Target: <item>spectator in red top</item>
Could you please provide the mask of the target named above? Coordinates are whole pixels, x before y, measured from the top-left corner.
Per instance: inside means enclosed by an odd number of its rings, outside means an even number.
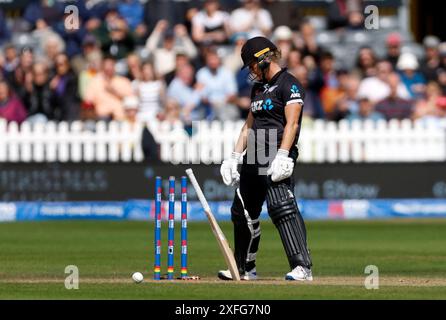
[[[397,91],[400,84],[400,76],[396,73],[391,73],[388,79],[388,83],[390,87],[390,96],[380,102],[376,105],[375,110],[385,116],[386,120],[395,119],[403,120],[410,117],[412,113],[413,105],[411,101],[403,99],[399,97]]]
[[[401,53],[401,48],[402,40],[400,34],[396,32],[389,34],[386,40],[386,50],[387,50],[385,59],[391,63],[393,67],[393,69],[396,69],[396,66]]]
[[[27,115],[25,108],[20,100],[11,90],[6,81],[0,80],[0,119],[5,119],[9,122],[14,122],[21,123],[26,119]]]

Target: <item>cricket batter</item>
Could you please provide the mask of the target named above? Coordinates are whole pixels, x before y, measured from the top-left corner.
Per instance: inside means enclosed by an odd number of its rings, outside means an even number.
[[[296,78],[279,66],[280,52],[272,42],[264,37],[256,37],[248,40],[242,48],[241,52],[244,68],[249,67],[251,79],[255,80],[251,95],[251,108],[230,159],[226,159],[221,166],[221,174],[225,185],[237,186],[231,210],[231,217],[234,227],[235,257],[241,278],[245,280],[253,280],[257,279],[256,266],[256,258],[261,234],[259,219],[263,202],[266,198],[268,212],[280,235],[288,260],[291,271],[285,275],[286,280],[312,281],[311,260],[307,246],[305,225],[295,201],[292,176],[295,163],[298,156],[297,143],[301,126],[304,91]],[[218,275],[220,279],[232,280],[229,270],[221,270]],[[243,163],[239,174],[238,170],[239,160]]]

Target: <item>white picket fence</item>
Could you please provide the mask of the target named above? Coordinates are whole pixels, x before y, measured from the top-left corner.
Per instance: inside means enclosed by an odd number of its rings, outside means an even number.
[[[318,120],[303,124],[299,142],[300,162],[413,162],[446,161],[446,119],[440,121],[430,122],[413,122],[409,120],[385,122],[359,121],[352,122],[342,121],[337,123]],[[97,122],[92,125],[78,121],[70,123],[64,122],[52,122],[32,124],[25,122],[19,125],[0,120],[0,162],[119,162],[142,161],[141,135],[144,124],[140,123],[132,126],[127,123],[111,122]],[[156,122],[148,124],[148,128],[160,145],[161,161],[175,163],[219,163],[231,154],[243,122],[210,122],[202,121],[194,124],[194,133],[191,137],[185,132],[181,123]]]

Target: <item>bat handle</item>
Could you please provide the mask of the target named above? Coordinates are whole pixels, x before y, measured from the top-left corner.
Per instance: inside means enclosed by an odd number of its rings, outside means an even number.
[[[209,211],[210,209],[209,205],[202,191],[200,186],[197,181],[192,169],[190,168],[188,169],[185,170],[185,171],[189,178],[195,190],[196,190],[197,196],[203,207],[205,211]]]

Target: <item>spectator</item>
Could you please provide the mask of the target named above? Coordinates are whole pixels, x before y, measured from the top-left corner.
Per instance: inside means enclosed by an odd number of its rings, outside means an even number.
[[[231,41],[234,45],[233,50],[229,54],[224,57],[223,62],[224,67],[231,71],[233,74],[237,74],[243,65],[242,61],[240,57],[242,47],[248,39],[248,33],[238,32],[240,33],[234,33],[231,38]]]
[[[44,20],[40,19],[37,22],[36,29],[32,32],[32,36],[34,40],[38,45],[36,49],[36,54],[39,59],[45,59],[48,66],[52,67],[55,58],[59,53],[63,53],[65,50],[65,44],[62,38],[56,33],[52,29]]]
[[[55,108],[52,91],[49,84],[49,73],[48,66],[43,62],[38,62],[33,65],[31,77],[26,77],[25,84],[26,91],[24,100],[23,100],[28,111],[29,120],[33,122],[38,122],[50,120],[59,120],[61,117],[61,111]]]
[[[260,0],[243,0],[243,7],[236,9],[231,13],[230,22],[230,27],[233,32],[247,32],[249,36],[247,37],[251,38],[255,36],[270,36],[273,26],[273,21],[270,13],[266,10],[261,7]]]
[[[322,54],[320,61],[320,67],[324,81],[324,86],[320,93],[324,108],[324,112],[328,114],[332,113],[334,110],[335,103],[342,93],[339,89],[339,84],[338,77],[339,75],[336,71],[334,67],[334,56],[330,52],[326,52]],[[341,76],[345,75],[344,71]]]
[[[310,21],[304,20],[300,26],[300,38],[301,36],[300,43],[298,47],[302,53],[303,60],[309,55],[315,62],[317,64],[319,63],[320,57],[323,52],[321,48],[318,45],[316,39],[316,34],[313,26]]]
[[[82,52],[74,57],[71,58],[71,64],[73,69],[76,74],[79,74],[88,67],[89,61],[88,57],[89,57],[91,53],[95,52],[97,55],[101,55],[100,47],[98,42],[94,36],[90,34],[85,36],[82,42]]]
[[[187,30],[184,25],[175,25],[173,32],[168,30],[168,22],[165,20],[160,20],[155,27],[155,28],[150,36],[147,40],[146,46],[152,56],[157,75],[163,76],[174,70],[176,54],[179,52],[185,53],[191,59],[195,58],[197,54],[197,49],[188,35]],[[159,45],[161,41],[161,47]]]
[[[156,76],[153,65],[149,62],[143,62],[141,69],[141,79],[132,81],[133,90],[140,100],[138,115],[138,119],[142,121],[152,121],[156,119],[161,110],[164,99],[165,91],[165,86],[164,82]]]
[[[413,54],[408,52],[402,54],[399,59],[397,64],[397,68],[400,72],[401,81],[405,86],[409,92],[412,99],[415,99],[423,97],[425,90],[425,80],[422,74],[419,72],[417,70],[419,66],[416,56]]]
[[[358,112],[352,112],[347,116],[347,120],[352,121],[360,120],[362,121],[369,120],[376,121],[385,120],[384,116],[380,113],[375,111],[373,105],[370,100],[366,97],[363,97],[359,99],[359,107],[357,111]]]
[[[128,28],[127,24],[125,20],[121,18],[116,18],[110,25],[110,31],[107,38],[102,42],[102,49],[105,53],[114,57],[118,60],[123,59],[134,50],[135,46],[135,40],[132,35]]]
[[[385,116],[386,120],[397,119],[401,120],[410,117],[412,113],[413,105],[411,101],[401,98],[398,94],[398,90],[400,86],[400,76],[396,73],[391,73],[388,77],[388,82],[390,89],[390,95],[386,98],[378,103],[374,109]]]
[[[192,38],[197,43],[207,45],[212,45],[223,44],[227,42],[230,33],[229,24],[229,14],[219,9],[219,4],[218,0],[204,0],[204,9],[195,14],[192,20]]]
[[[290,28],[287,26],[281,25],[283,26],[278,26],[274,31],[273,37],[275,42],[281,53],[281,65],[283,65],[284,66],[287,60],[291,50],[293,49],[293,34]]]
[[[380,101],[388,97],[390,93],[390,88],[388,83],[388,79],[391,73],[393,72],[391,63],[385,60],[383,60],[377,63],[377,68],[376,76],[366,78],[362,80],[358,89],[358,96],[366,97],[373,103]],[[410,94],[406,88],[403,83],[399,83],[397,90],[397,96],[402,99],[410,99]]]
[[[58,120],[73,121],[78,119],[80,114],[80,103],[79,99],[77,77],[71,69],[68,56],[65,54],[60,54],[56,57],[55,62],[56,74],[50,82],[50,87],[54,100],[55,108],[61,112]]]
[[[92,81],[91,86],[87,88],[85,99],[88,104],[93,106],[97,119],[112,120],[123,120],[125,116],[122,102],[124,98],[133,94],[131,83],[127,78],[117,75],[115,71],[116,61],[113,57],[109,56],[103,60],[102,66],[102,70]]]
[[[10,79],[15,70],[18,66],[20,60],[15,46],[11,44],[7,44],[4,48],[4,60],[2,66],[3,73],[5,77],[5,78]]]
[[[302,56],[301,52],[297,49],[296,48],[292,48],[289,53],[288,56],[287,60],[286,65],[288,69],[293,69],[302,65]]]
[[[359,49],[355,70],[353,72],[362,78],[376,76],[376,65],[377,59],[376,55],[374,51],[371,47],[365,46]]]
[[[167,96],[172,99],[175,99],[180,106],[183,119],[188,125],[194,120],[200,120],[205,117],[205,113],[200,110],[200,95],[198,90],[194,86],[194,68],[189,64],[181,66],[177,69],[175,78],[172,81],[168,87],[167,92]]]
[[[426,96],[424,99],[420,99],[415,105],[415,109],[412,118],[415,120],[423,119],[421,120],[437,119],[445,115],[446,107],[446,97],[442,93],[441,89],[438,83],[434,82],[428,82],[426,90]]]
[[[86,97],[86,93],[88,89],[91,85],[93,80],[100,71],[102,63],[102,55],[100,51],[94,51],[86,54],[86,68],[80,72],[79,77],[78,85],[79,89],[79,94],[83,102]]]
[[[161,118],[164,121],[166,121],[172,124],[176,123],[181,122],[181,110],[180,105],[177,101],[177,100],[170,98],[169,97],[166,101],[163,114]],[[189,134],[193,133],[191,131],[191,127],[192,126],[188,125],[186,126],[186,130]]]
[[[197,73],[197,81],[203,88],[201,93],[202,103],[208,107],[208,115],[210,119],[227,120],[234,120],[239,118],[239,113],[237,108],[234,104],[236,101],[237,88],[236,81],[232,73],[221,65],[220,57],[218,55],[216,51],[208,51],[206,58],[206,66],[200,69]]]
[[[0,119],[4,119],[9,122],[14,122],[21,123],[26,119],[27,115],[26,110],[19,98],[11,90],[11,89],[5,80],[0,80]]]
[[[26,47],[21,50],[19,61],[19,65],[15,68],[14,72],[7,74],[8,78],[7,78],[13,89],[20,97],[23,101],[25,94],[25,84],[26,82],[30,83],[31,81],[29,80],[31,77],[34,60],[34,55],[32,49]]]
[[[130,53],[127,57],[126,59],[127,71],[127,76],[131,81],[136,80],[140,80],[142,76],[141,70],[142,64],[141,60],[138,54],[134,53]]]
[[[425,51],[425,58],[421,65],[421,71],[423,75],[427,81],[435,81],[437,77],[437,73],[440,66],[440,58],[439,49],[440,41],[437,37],[433,36],[428,36],[423,39],[423,44]]]
[[[189,58],[186,53],[181,52],[177,52],[175,56],[175,69],[168,73],[164,76],[164,81],[168,86],[175,77],[176,73],[176,71],[183,66],[188,65],[191,63]]]
[[[297,78],[302,85],[305,90],[305,106],[303,109],[303,114],[308,117],[316,119],[324,118],[324,113],[322,105],[319,94],[319,90],[320,88],[309,73],[308,69],[304,65],[300,65],[290,70],[293,75]],[[314,70],[310,71],[314,73]]]
[[[142,128],[138,126],[138,118],[137,116],[139,112],[139,99],[135,96],[128,96],[123,99],[123,106],[125,113],[125,117],[124,121],[129,125],[132,132],[141,128],[142,129],[141,136],[141,145],[143,152],[144,156],[144,160],[155,161],[159,160],[159,153],[158,151],[159,147],[150,131],[148,130],[147,125],[143,125]]]
[[[396,69],[396,65],[400,56],[401,52],[401,42],[402,42],[400,33],[395,32],[388,34],[386,41],[386,55],[385,59],[388,61],[392,64],[393,69]]]

